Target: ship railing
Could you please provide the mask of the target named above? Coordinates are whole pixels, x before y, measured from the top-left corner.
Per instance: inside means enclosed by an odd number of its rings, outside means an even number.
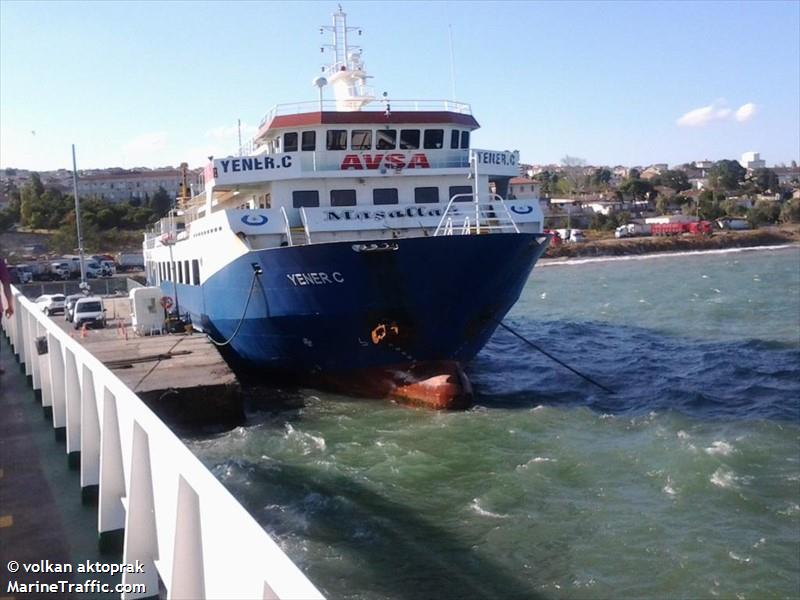
[[[451,100],[427,99],[391,99],[389,100],[376,100],[361,107],[361,111],[378,112],[392,111],[425,112],[449,112],[467,115],[472,115],[470,104]],[[260,129],[271,122],[276,117],[297,114],[323,112],[337,112],[337,100],[323,100],[322,102],[316,101],[307,101],[295,103],[287,103],[276,105],[264,116],[259,125]]]
[[[62,451],[80,470],[80,497],[88,501],[97,498],[97,532],[103,548],[121,539],[125,562],[143,564],[143,572],[124,572],[121,577],[122,586],[137,584],[145,592],[123,593],[122,598],[157,597],[161,579],[170,598],[322,598],[321,594],[251,515],[150,408],[102,362],[40,310],[16,288],[12,287],[15,311],[11,318],[2,320],[2,327],[35,390],[40,391],[42,407],[52,412],[52,423],[57,437],[66,440]]]
[[[504,200],[498,194],[490,193],[488,202],[482,201],[476,194],[456,194],[450,199],[433,236],[453,235],[455,227],[460,223],[460,230],[462,235],[475,234],[482,234],[495,232],[508,233],[512,232],[519,233],[519,229]],[[468,198],[472,200],[471,204],[467,203]]]

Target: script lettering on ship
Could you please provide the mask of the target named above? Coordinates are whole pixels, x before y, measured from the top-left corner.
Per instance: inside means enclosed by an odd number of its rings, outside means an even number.
[[[343,276],[340,272],[336,271],[329,274],[325,272],[293,273],[285,275],[294,286],[320,285],[337,284],[342,284],[345,280]]]

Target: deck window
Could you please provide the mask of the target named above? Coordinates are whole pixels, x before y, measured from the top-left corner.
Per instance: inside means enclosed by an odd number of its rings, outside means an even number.
[[[439,149],[443,148],[444,130],[440,129],[431,129],[424,132],[423,145],[423,149]]]
[[[299,191],[293,191],[292,195],[293,199],[293,208],[308,207],[319,207],[319,190],[301,190]]]
[[[449,195],[448,199],[452,199],[454,195],[465,194],[470,194],[470,196],[466,196],[458,198],[454,201],[459,202],[467,202],[472,201],[472,196],[473,190],[471,186],[449,186]]]
[[[327,150],[347,150],[347,130],[334,129],[334,130],[327,130],[327,145],[326,143]]]
[[[187,284],[191,284],[189,266],[189,260],[185,260],[184,263],[183,274],[184,272],[184,283]]]
[[[400,149],[419,149],[420,143],[420,130],[403,129],[405,130],[401,130],[400,139]]]
[[[395,149],[397,145],[397,129],[384,129],[376,131],[376,149],[381,150]]]
[[[302,143],[301,147],[302,151],[316,151],[316,131],[303,131],[302,134]]]
[[[284,134],[283,146],[284,152],[296,152],[298,149],[298,132],[288,132]]]
[[[460,130],[452,130],[451,133],[450,149],[458,149],[460,142]]]
[[[468,149],[469,147],[470,133],[469,131],[462,131],[461,136],[461,148],[464,149]]]
[[[200,285],[200,278],[199,263],[197,259],[192,259],[192,285]]]
[[[353,189],[330,190],[330,203],[332,207],[349,206],[356,206],[356,191]]]
[[[419,187],[414,189],[415,195],[415,203],[439,203],[439,187]]]
[[[370,150],[372,147],[372,130],[353,130],[351,136],[351,150]]]
[[[381,205],[398,204],[398,190],[395,188],[377,188],[373,190],[373,205]]]

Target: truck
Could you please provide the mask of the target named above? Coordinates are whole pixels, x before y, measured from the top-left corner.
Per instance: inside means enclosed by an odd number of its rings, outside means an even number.
[[[712,235],[712,227],[710,221],[698,221],[697,222],[665,223],[651,224],[651,234],[654,236],[667,236],[687,234],[700,235]]]
[[[615,237],[619,239],[620,238],[643,236],[647,236],[651,235],[651,225],[647,224],[633,223],[629,223],[615,228]]]
[[[117,267],[118,271],[144,270],[144,260],[143,253],[118,253],[116,259]]]

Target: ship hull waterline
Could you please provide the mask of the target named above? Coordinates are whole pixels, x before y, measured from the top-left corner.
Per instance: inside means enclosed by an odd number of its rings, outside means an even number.
[[[529,274],[548,245],[547,234],[499,233],[488,235],[463,235],[352,242],[336,242],[250,251],[240,256],[199,286],[177,284],[180,314],[188,314],[193,324],[217,342],[227,342],[222,350],[234,368],[265,380],[274,376],[289,377],[301,384],[371,397],[392,398],[404,403],[438,409],[466,407],[472,402],[472,388],[463,368],[488,341],[500,321],[517,301]],[[162,283],[164,295],[175,296],[172,283]]]

